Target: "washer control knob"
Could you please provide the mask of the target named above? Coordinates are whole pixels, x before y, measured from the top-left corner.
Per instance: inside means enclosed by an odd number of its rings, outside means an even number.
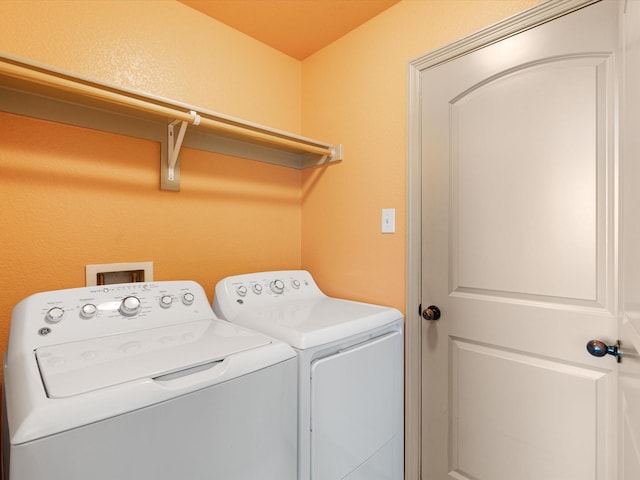
[[[186,292],[182,297],[182,302],[183,304],[188,306],[193,304],[195,298],[193,294],[189,292]]]
[[[236,290],[237,294],[242,297],[246,296],[247,294],[247,290],[246,286],[242,285],[241,285],[236,288]]]
[[[252,285],[252,289],[255,294],[260,295],[262,292],[262,285],[258,283],[256,283]]]
[[[273,280],[270,284],[270,288],[274,293],[279,294],[280,294],[284,292],[284,283],[282,280],[276,279],[277,280]]]
[[[172,295],[163,295],[160,299],[160,306],[163,308],[170,308],[173,302],[173,297],[170,296]]]
[[[300,281],[296,279],[293,279],[291,282],[292,287],[296,289],[299,289],[300,287]]]
[[[81,307],[80,312],[80,317],[84,319],[90,319],[94,317],[97,313],[97,307],[93,304],[86,304]]]
[[[126,296],[122,301],[119,308],[119,312],[123,315],[128,316],[133,316],[137,314],[140,310],[141,306],[141,300],[134,296]]]
[[[62,308],[58,307],[52,307],[52,308],[48,310],[45,316],[45,321],[49,323],[55,324],[61,321],[64,315],[64,311]]]

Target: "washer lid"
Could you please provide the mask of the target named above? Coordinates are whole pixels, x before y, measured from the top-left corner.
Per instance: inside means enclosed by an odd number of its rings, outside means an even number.
[[[143,378],[153,378],[222,360],[230,355],[270,344],[270,339],[249,330],[215,319],[206,319],[181,324],[63,344],[37,348],[35,353],[40,372],[48,397],[53,398],[64,398]]]
[[[306,349],[340,340],[392,324],[402,322],[403,317],[401,312],[393,308],[329,297],[320,297],[315,299],[289,303],[270,308],[263,308],[242,312],[229,320],[281,340],[298,349]]]

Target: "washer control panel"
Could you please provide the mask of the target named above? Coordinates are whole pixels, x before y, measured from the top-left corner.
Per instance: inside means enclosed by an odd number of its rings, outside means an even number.
[[[211,318],[214,316],[203,288],[194,281],[158,281],[86,287],[38,293],[26,298],[15,307],[13,317],[16,321],[12,322],[10,335],[23,337],[21,341],[38,346],[57,344],[88,339]]]
[[[274,306],[282,307],[283,304],[318,298],[326,298],[315,282],[309,272],[302,270],[288,270],[286,271],[273,271],[238,275],[225,278],[216,285],[213,305],[214,311],[220,318],[233,318],[234,314],[241,311],[245,312],[252,309],[270,308]]]

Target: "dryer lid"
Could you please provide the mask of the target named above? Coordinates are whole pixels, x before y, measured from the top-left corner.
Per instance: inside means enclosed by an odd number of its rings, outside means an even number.
[[[399,329],[403,319],[402,313],[394,308],[323,296],[314,299],[294,302],[242,312],[229,320],[231,321],[279,339],[298,349],[307,349],[341,340],[395,324]]]
[[[215,319],[206,319],[163,327],[69,343],[36,348],[35,355],[48,398],[64,398],[144,378],[154,378],[222,360],[229,356],[270,344],[270,339],[252,331]]]

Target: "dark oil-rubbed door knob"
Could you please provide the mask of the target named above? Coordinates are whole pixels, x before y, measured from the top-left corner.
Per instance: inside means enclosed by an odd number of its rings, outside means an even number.
[[[590,340],[586,346],[588,352],[592,355],[598,357],[603,357],[607,355],[607,354],[615,356],[617,358],[618,364],[621,360],[622,354],[619,349],[620,349],[620,342],[618,341],[616,345],[608,346],[603,342],[598,340]]]
[[[439,319],[441,315],[440,309],[436,306],[435,305],[431,305],[424,310],[422,312],[422,316],[425,320],[434,321]]]

